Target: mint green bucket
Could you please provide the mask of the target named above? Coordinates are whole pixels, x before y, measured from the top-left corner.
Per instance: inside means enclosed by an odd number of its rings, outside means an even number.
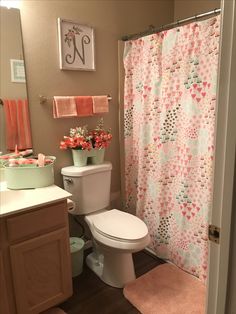
[[[71,255],[72,273],[72,277],[75,277],[81,274],[83,270],[83,266],[84,248],[84,244],[85,244],[83,239],[75,237],[70,237],[70,249]]]
[[[78,150],[72,149],[72,153],[73,161],[74,165],[80,167],[86,166],[88,164],[100,164],[104,162],[105,149],[91,149],[90,151],[84,150]]]
[[[28,166],[20,167],[12,167],[4,166],[4,172],[5,180],[7,184],[7,188],[15,190],[22,189],[28,189],[39,188],[49,186],[54,184],[54,162],[56,158],[53,156],[46,156],[47,159],[52,159],[52,163],[44,166],[45,167],[26,167]]]

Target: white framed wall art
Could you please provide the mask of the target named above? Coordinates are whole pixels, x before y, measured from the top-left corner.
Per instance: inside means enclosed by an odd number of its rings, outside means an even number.
[[[86,25],[82,25],[76,22],[58,18],[58,29],[59,49],[60,69],[65,70],[76,70],[95,71],[94,41],[94,31],[92,27]]]
[[[16,83],[25,83],[26,81],[25,77],[25,73],[24,60],[10,59],[11,77],[11,82]]]

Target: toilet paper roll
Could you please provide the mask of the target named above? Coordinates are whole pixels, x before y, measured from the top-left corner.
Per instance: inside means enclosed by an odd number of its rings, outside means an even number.
[[[75,202],[70,199],[67,199],[67,209],[69,213],[73,215],[77,215],[79,214],[79,210],[75,203]]]

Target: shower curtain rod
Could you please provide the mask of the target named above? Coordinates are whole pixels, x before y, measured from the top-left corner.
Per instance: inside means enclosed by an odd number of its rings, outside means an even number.
[[[123,40],[121,41],[126,41],[139,38],[166,30],[176,27],[188,22],[195,20],[212,15],[216,15],[220,13],[221,11],[221,9],[214,9],[214,10],[200,14],[184,19],[180,20],[178,20],[175,22],[156,28],[154,26],[150,25],[149,29],[145,31],[139,33],[128,35],[126,35],[121,38]]]

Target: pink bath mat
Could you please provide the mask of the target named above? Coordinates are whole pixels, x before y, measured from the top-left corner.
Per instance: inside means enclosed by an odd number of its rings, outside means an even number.
[[[127,284],[124,289],[124,295],[129,301],[132,304],[143,314],[205,314],[205,303],[206,289],[203,283],[196,278],[173,265],[167,263],[158,266],[135,280]]]

